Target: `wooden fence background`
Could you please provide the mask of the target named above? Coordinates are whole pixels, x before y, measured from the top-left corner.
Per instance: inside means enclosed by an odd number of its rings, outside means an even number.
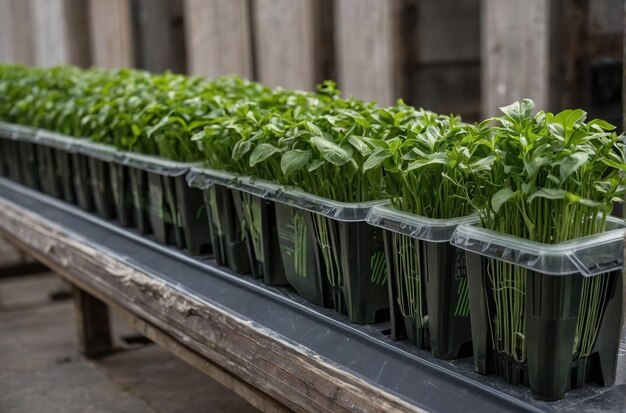
[[[223,0],[0,0],[0,62],[16,62],[34,65],[76,64],[81,66],[138,67],[154,71],[171,70],[210,77],[234,73],[271,85],[312,90],[318,82],[328,78],[335,79],[344,93],[390,105],[399,97],[412,104],[445,113],[458,113],[471,120],[497,113],[498,107],[524,97],[533,98],[540,107],[552,110],[573,106],[584,107],[594,116],[602,116],[613,122],[620,122],[622,110],[623,0]]]

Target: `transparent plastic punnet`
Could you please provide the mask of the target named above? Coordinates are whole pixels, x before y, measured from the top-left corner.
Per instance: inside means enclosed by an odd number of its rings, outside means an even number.
[[[545,400],[559,400],[570,390],[592,383],[606,387],[615,382],[622,319],[623,241],[626,226],[624,220],[607,217],[606,232],[557,244],[539,243],[481,228],[479,224],[459,226],[452,237],[452,244],[465,250],[469,288],[469,299],[475,371],[482,374],[497,374],[510,383],[530,386],[533,397]]]
[[[190,186],[205,190],[213,185],[219,185],[231,189],[239,190],[261,198],[269,200],[276,199],[277,195],[281,190],[281,186],[268,181],[248,176],[241,175],[231,172],[196,166],[193,166],[187,176],[187,180]]]
[[[276,194],[276,201],[327,217],[337,221],[350,222],[354,222],[365,221],[373,206],[388,204],[389,200],[379,200],[355,203],[340,202],[312,194],[296,188],[282,187],[280,191]]]
[[[470,354],[471,348],[471,331],[465,258],[464,251],[450,245],[450,238],[459,224],[478,222],[478,216],[472,215],[449,219],[435,219],[397,210],[388,204],[373,207],[367,218],[367,222],[384,230],[384,237],[388,276],[388,290],[390,299],[391,335],[393,339],[407,338],[410,342],[423,349],[430,348],[435,358],[452,359]]]
[[[0,121],[0,137],[28,142],[35,143],[35,137],[37,129],[33,127],[16,124],[9,123]]]
[[[445,219],[435,219],[400,211],[388,205],[376,205],[371,210],[367,217],[367,222],[371,225],[409,236],[418,239],[437,243],[442,242],[449,242],[458,225],[465,224],[469,224],[478,222],[478,215],[471,215],[457,218]]]
[[[580,274],[587,277],[622,269],[623,262],[624,235],[626,234],[626,221],[613,217],[607,217],[606,231],[602,233],[556,244],[546,244],[527,240],[480,227],[480,223],[458,225],[451,239],[452,245],[470,252],[516,265],[530,270],[549,275],[563,275]]]

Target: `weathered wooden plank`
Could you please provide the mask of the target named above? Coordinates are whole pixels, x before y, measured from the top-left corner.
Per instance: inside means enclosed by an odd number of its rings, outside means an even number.
[[[86,357],[92,359],[97,359],[110,354],[114,351],[111,337],[108,307],[105,303],[87,292],[79,288],[74,288],[73,291],[75,307],[75,319],[76,323],[79,347],[79,351]]]
[[[113,68],[132,67],[134,63],[134,55],[132,33],[131,7],[130,0],[89,0],[89,17],[90,35],[93,64],[100,67]]]
[[[271,87],[279,86],[294,89],[313,90],[318,79],[317,61],[315,52],[316,30],[315,15],[315,0],[256,0],[252,4],[255,50],[256,73],[258,80]]]
[[[326,412],[379,411],[423,411],[320,358],[309,350],[292,342],[273,332],[239,317],[216,305],[203,301],[128,265],[123,258],[114,257],[69,234],[52,223],[0,199],[0,231],[19,246],[27,250],[80,288],[108,303],[114,303],[167,333],[199,354],[290,408],[299,411]]]
[[[33,63],[33,50],[32,37],[30,32],[31,22],[30,4],[29,1],[19,0],[0,0],[0,62],[31,64]]]
[[[550,94],[549,87],[549,78],[550,64],[549,60],[550,30],[550,0],[529,0],[525,1],[507,0],[482,0],[482,41],[482,113],[485,118],[498,113],[498,108],[523,98],[532,98],[538,108],[548,108]]]
[[[388,1],[370,0],[337,0],[335,10],[337,34],[336,40],[337,46],[337,65],[339,85],[346,95],[350,95],[367,100],[374,99],[383,105],[392,104],[398,97],[398,56],[396,52],[397,44],[397,9],[400,4],[399,0]]]
[[[30,0],[30,10],[32,17],[32,24],[30,28],[33,36],[34,52],[34,63],[43,66],[48,66],[62,64],[73,64],[81,66],[88,66],[91,61],[89,46],[89,41],[87,3],[82,0]]]
[[[188,73],[196,75],[203,75],[210,79],[229,74],[236,74],[248,78],[253,78],[253,71],[248,0],[186,0],[184,5],[188,69]]]
[[[127,321],[129,325],[136,329],[144,336],[166,349],[186,362],[193,367],[195,367],[234,392],[260,411],[269,413],[278,412],[286,412],[291,411],[281,404],[264,393],[260,392],[252,386],[229,373],[224,369],[208,360],[201,355],[185,346],[165,331],[137,317],[129,311],[116,307],[114,312]]]

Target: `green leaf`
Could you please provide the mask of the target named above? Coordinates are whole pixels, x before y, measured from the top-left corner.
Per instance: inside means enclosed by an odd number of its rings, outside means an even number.
[[[329,162],[335,165],[340,166],[344,165],[351,160],[351,156],[346,150],[342,148],[338,145],[321,137],[315,136],[310,140],[313,145],[318,149],[323,157]]]
[[[276,153],[280,152],[280,149],[275,146],[268,143],[261,143],[255,147],[250,156],[249,165],[253,167],[269,158]]]
[[[325,164],[324,160],[318,159],[314,159],[309,165],[307,169],[310,172],[312,172],[320,167]]]
[[[586,112],[580,109],[567,109],[555,115],[552,122],[561,124],[565,131],[570,131],[579,125],[585,120],[586,116]]]
[[[522,101],[518,101],[506,106],[499,108],[503,113],[512,119],[519,122],[521,119],[529,118],[535,105],[531,99],[523,99]]]
[[[562,189],[546,188],[541,188],[535,192],[528,197],[527,201],[528,203],[532,202],[536,198],[544,198],[552,200],[566,199],[567,191]]]
[[[311,151],[307,150],[293,150],[285,152],[282,156],[281,161],[281,169],[284,175],[288,176],[295,171],[304,168],[309,161],[311,157]]]
[[[588,154],[584,152],[576,152],[571,155],[563,160],[560,165],[560,179],[562,184],[573,174],[577,172],[579,168],[587,162],[588,158]]]
[[[596,126],[603,130],[607,131],[611,131],[617,128],[615,126],[608,122],[600,119],[594,119],[587,123],[588,126]]]
[[[387,159],[391,157],[391,155],[386,149],[378,147],[372,152],[363,165],[363,173],[364,173],[371,169],[377,168]]]
[[[444,153],[433,153],[430,157],[422,159],[418,159],[412,162],[407,166],[406,171],[412,171],[416,169],[431,165],[437,164],[446,165],[447,163],[447,155]]]
[[[251,149],[251,142],[248,140],[241,140],[236,143],[233,148],[232,155],[232,159],[236,161],[240,160],[243,156],[245,154]]]
[[[361,139],[361,137],[354,135],[350,135],[348,138],[348,142],[360,153],[364,156],[366,156],[372,153],[372,149]]]
[[[507,202],[514,198],[517,194],[517,192],[512,190],[509,186],[500,190],[494,194],[491,200],[492,209],[496,213],[498,213],[502,205]]]

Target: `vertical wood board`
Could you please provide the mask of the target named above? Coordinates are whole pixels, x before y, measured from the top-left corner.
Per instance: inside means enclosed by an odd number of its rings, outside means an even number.
[[[195,75],[203,75],[210,79],[229,74],[236,74],[248,78],[253,77],[251,43],[250,36],[248,0],[185,0],[184,7],[188,68],[189,73]]]
[[[550,0],[528,0],[524,1],[508,0],[482,0],[482,20],[481,24],[482,44],[482,116],[487,117],[498,114],[498,108],[524,98],[532,98],[538,108],[548,108],[549,103],[550,7]]]
[[[256,66],[258,80],[271,87],[280,87],[295,89],[313,90],[317,81],[315,51],[315,39],[314,4],[316,0],[255,0],[253,4],[253,19]]]
[[[396,82],[396,31],[395,12],[398,1],[361,0],[337,0],[335,12],[336,19],[337,65],[339,85],[346,95],[353,95],[358,98],[369,100],[374,99],[383,105],[390,105],[397,99]]]
[[[93,64],[100,67],[111,68],[133,67],[133,48],[131,12],[130,0],[89,0],[89,21]]]

